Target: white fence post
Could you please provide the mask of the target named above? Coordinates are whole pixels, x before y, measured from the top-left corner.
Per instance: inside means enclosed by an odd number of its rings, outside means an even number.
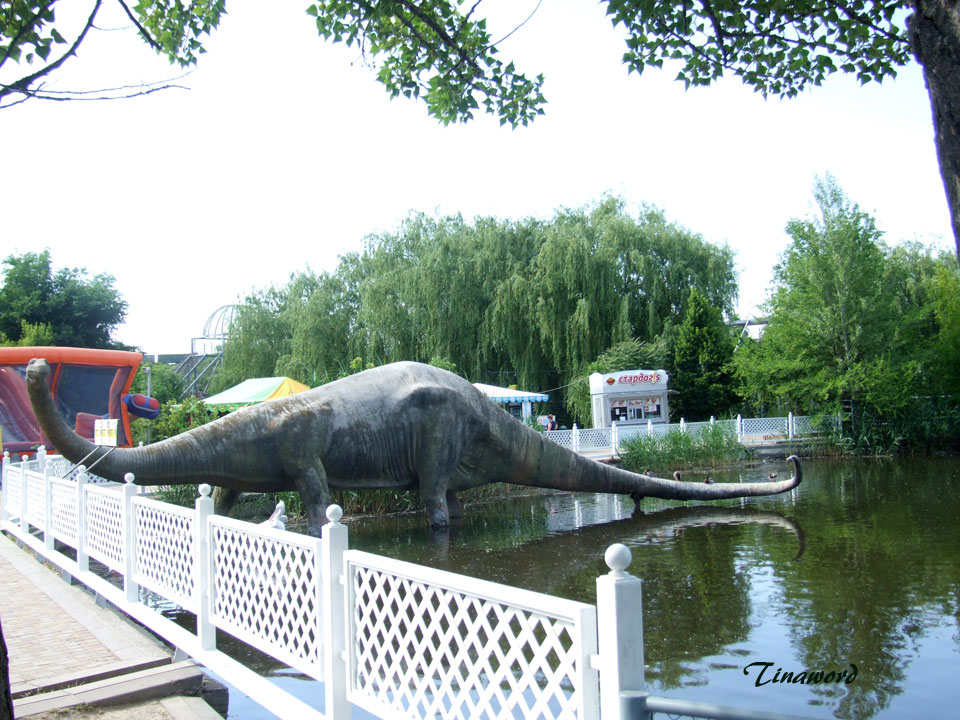
[[[642,583],[640,579],[625,572],[632,559],[631,551],[624,545],[617,543],[607,549],[604,558],[611,572],[597,578],[597,605],[601,719],[610,720],[620,717],[621,695],[625,692],[634,694],[645,692],[642,610]]]
[[[788,439],[793,439],[795,436],[795,432],[794,417],[792,411],[788,413],[787,424],[787,433]]]
[[[20,472],[21,491],[20,526],[21,531],[25,536],[29,531],[29,524],[27,519],[28,499],[28,481],[25,469],[25,464],[27,461],[27,455],[21,455]]]
[[[86,551],[87,534],[86,492],[85,487],[88,481],[85,465],[81,465],[77,467],[76,482],[77,500],[76,504],[77,512],[77,540],[76,557],[79,573],[89,572],[89,557]]]
[[[616,420],[611,425],[611,454],[616,455],[618,451],[619,441],[619,431],[618,426]]]
[[[134,482],[134,473],[126,473],[124,477],[125,483],[123,490],[124,523],[123,532],[124,562],[124,574],[123,583],[126,602],[137,603],[139,599],[139,587],[134,579],[136,575],[136,518],[133,500],[137,493],[137,488]]]
[[[47,452],[45,446],[41,446],[37,452],[38,470],[42,472],[46,466],[46,456]]]
[[[338,505],[331,505],[325,510],[328,521],[322,529],[321,555],[322,599],[323,663],[325,702],[325,713],[327,717],[348,720],[350,716],[350,706],[347,699],[346,634],[349,622],[346,607],[346,580],[344,572],[344,554],[348,547],[348,528],[339,522],[343,511]]]
[[[210,495],[212,487],[208,484],[201,484],[198,489],[200,496],[195,502],[194,529],[194,558],[195,588],[197,605],[196,612],[197,623],[196,632],[202,650],[214,650],[216,646],[216,629],[211,620],[211,612],[210,601],[213,577],[212,572],[213,563],[210,539],[211,535],[209,519],[214,513],[214,500]]]
[[[46,465],[44,456],[39,463],[44,479],[44,526],[43,535],[45,548],[49,551],[53,551],[55,546],[54,540],[53,519],[53,487],[49,472]],[[38,450],[38,457],[41,455]]]
[[[572,443],[574,452],[579,452],[580,443],[579,442],[579,428],[575,422],[572,429]]]
[[[652,420],[648,419],[647,422],[647,435],[649,436],[653,434],[653,425]]]
[[[710,424],[713,425],[715,424],[715,418],[712,414],[710,417]]]
[[[685,433],[686,431],[686,426],[685,419],[681,417],[679,425],[680,425],[680,429],[679,427],[681,433]]]
[[[743,441],[743,431],[742,416],[738,413],[736,420],[736,429],[738,443]]]
[[[10,461],[9,451],[4,451],[2,461],[2,474],[0,474],[0,522],[5,523],[9,520],[6,503],[8,468]]]

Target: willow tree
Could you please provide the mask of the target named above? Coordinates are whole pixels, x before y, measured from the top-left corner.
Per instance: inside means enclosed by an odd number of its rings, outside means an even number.
[[[294,326],[300,319],[302,306],[310,296],[316,284],[316,277],[310,272],[293,276],[286,286],[253,291],[239,306],[232,322],[224,350],[222,366],[217,372],[210,388],[211,392],[217,392],[253,377],[270,377],[279,374],[278,365],[288,354]]]
[[[614,344],[634,338],[646,341],[657,339],[685,310],[688,290],[695,286],[718,307],[729,313],[736,298],[736,278],[731,250],[708,243],[701,237],[667,221],[660,210],[644,207],[636,219],[626,213],[623,201],[610,198],[589,210],[563,210],[543,228],[544,242],[527,269],[504,280],[488,313],[488,337],[504,352],[520,374],[520,381],[533,387],[560,385],[583,373],[581,369]],[[540,372],[530,376],[536,366]]]

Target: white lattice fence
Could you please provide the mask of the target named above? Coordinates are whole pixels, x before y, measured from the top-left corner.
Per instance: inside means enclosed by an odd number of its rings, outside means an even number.
[[[591,428],[589,429],[579,429],[579,446],[581,450],[586,449],[597,449],[610,448],[612,441],[610,428]]]
[[[269,529],[217,516],[210,518],[213,588],[211,621],[218,627],[313,677],[322,678],[323,638],[321,598],[321,547],[319,539]]]
[[[710,429],[712,424],[708,421],[685,423],[685,432],[689,434],[690,436],[695,438],[700,436],[704,432]]]
[[[627,441],[639,436],[644,436],[648,435],[648,429],[646,425],[629,425],[625,426],[620,426],[618,429],[620,445]]]
[[[815,416],[794,416],[794,428],[795,432],[798,436],[811,435],[816,435],[821,433],[830,426],[831,423],[835,423],[835,417],[823,417],[818,420]]]
[[[3,498],[4,510],[11,518],[15,518],[19,520],[22,512],[22,470],[14,464],[8,462],[10,458],[5,458],[5,477],[3,487]]]
[[[788,418],[784,417],[779,417],[775,418],[743,418],[741,422],[741,432],[743,437],[778,438],[784,438],[788,436]]]
[[[145,498],[136,498],[133,502],[135,522],[135,571],[134,580],[141,585],[193,612],[197,612],[197,602],[195,590],[194,523],[195,511]]]
[[[108,567],[118,572],[123,572],[125,559],[123,537],[124,518],[122,493],[110,486],[88,486],[84,488],[86,495],[86,541],[84,550],[90,557],[98,560]]]
[[[41,451],[36,458],[24,461],[18,464],[31,471],[42,472],[42,468],[46,469],[51,477],[75,480],[81,471],[79,467],[62,456],[58,455],[48,455]],[[86,482],[92,484],[107,484],[111,481],[90,472],[86,472]]]
[[[52,519],[52,526],[51,530],[55,538],[75,548],[78,542],[78,504],[77,487],[75,482],[68,480],[51,479]]]
[[[24,474],[26,478],[26,519],[29,524],[40,530],[45,530],[45,479],[43,474],[39,472],[26,470]]]
[[[548,438],[565,447],[572,447],[573,443],[573,430],[557,430],[555,431],[548,431],[544,433]]]
[[[483,719],[490,718],[546,719],[595,717],[598,677],[587,661],[597,648],[595,607],[404,563],[357,551],[347,551],[348,607],[352,607],[347,644],[350,659],[349,700],[383,717]]]

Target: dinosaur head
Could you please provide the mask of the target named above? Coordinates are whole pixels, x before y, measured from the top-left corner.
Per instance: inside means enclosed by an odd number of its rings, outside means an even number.
[[[28,382],[33,381],[41,381],[50,375],[50,367],[46,359],[40,358],[35,358],[29,361],[26,372]]]

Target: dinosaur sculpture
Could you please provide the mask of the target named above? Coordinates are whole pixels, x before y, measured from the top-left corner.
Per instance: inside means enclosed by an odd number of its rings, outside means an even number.
[[[687,483],[632,473],[579,456],[512,418],[464,379],[447,371],[419,363],[401,362],[375,368],[302,393],[243,408],[216,421],[149,446],[114,450],[96,465],[97,474],[119,482],[129,471],[139,486],[206,483],[228,489],[217,511],[227,512],[240,491],[267,492],[298,490],[304,502],[310,534],[319,534],[332,489],[419,489],[432,527],[441,528],[462,514],[456,491],[496,482],[572,491],[616,493],[682,500],[709,500],[781,493],[797,486],[801,480],[800,462],[794,457],[795,477],[775,483],[722,484]],[[45,381],[50,369],[44,359],[34,359],[27,368],[27,387],[36,417],[46,436],[73,463],[96,451],[96,447],[69,429],[57,411]]]

